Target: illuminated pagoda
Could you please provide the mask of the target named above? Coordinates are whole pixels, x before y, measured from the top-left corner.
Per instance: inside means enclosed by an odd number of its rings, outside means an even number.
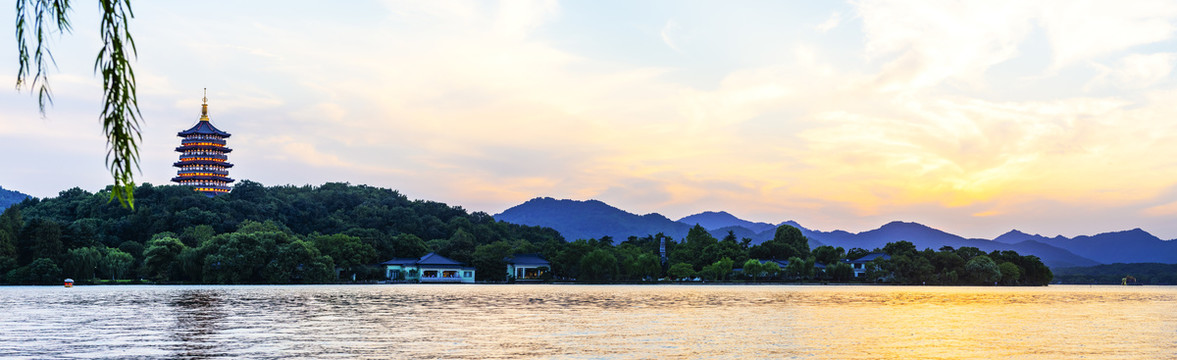
[[[182,138],[181,145],[174,150],[181,153],[179,160],[172,165],[179,168],[177,175],[171,181],[184,185],[190,186],[210,197],[231,191],[230,185],[234,180],[228,177],[228,169],[234,165],[227,162],[227,153],[233,151],[226,146],[226,139],[232,135],[222,131],[211,124],[208,115],[207,94],[203,99],[200,121],[190,129],[179,132],[177,136]]]

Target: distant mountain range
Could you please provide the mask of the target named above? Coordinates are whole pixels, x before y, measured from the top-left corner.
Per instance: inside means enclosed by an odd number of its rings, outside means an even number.
[[[828,232],[808,229],[793,221],[786,221],[777,225],[740,219],[726,212],[704,212],[673,221],[657,213],[642,215],[633,214],[596,200],[579,201],[548,198],[535,198],[494,216],[497,220],[526,225],[551,227],[570,240],[612,236],[617,243],[631,236],[643,236],[660,233],[679,239],[684,238],[691,227],[698,223],[719,239],[731,232],[739,238],[752,238],[755,245],[772,238],[778,225],[787,224],[797,228],[810,239],[811,246],[830,245],[849,249],[855,247],[867,249],[881,248],[888,242],[904,240],[912,242],[919,249],[929,248],[973,246],[985,251],[1012,250],[1024,255],[1032,254],[1040,257],[1048,266],[1057,267],[1091,266],[1101,264],[1146,262],[1177,263],[1177,241],[1162,240],[1140,229],[1071,238],[1059,236],[1052,238],[1026,234],[1015,230],[991,240],[966,238],[916,223],[893,221],[877,229],[856,233],[838,230]]]
[[[1,211],[30,197],[29,195],[21,193],[17,191],[9,190],[0,187],[0,211]]]

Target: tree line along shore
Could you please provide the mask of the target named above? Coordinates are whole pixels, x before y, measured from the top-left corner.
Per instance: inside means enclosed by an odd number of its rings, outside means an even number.
[[[61,191],[57,197],[26,200],[0,213],[0,284],[56,284],[68,276],[79,283],[125,283],[266,284],[368,282],[384,280],[385,272],[379,263],[388,259],[417,257],[433,252],[475,267],[478,282],[507,282],[506,259],[513,254],[537,253],[552,263],[545,280],[587,282],[641,282],[689,280],[776,282],[832,281],[837,282],[958,285],[964,284],[1043,285],[1050,283],[1054,275],[1037,257],[1008,251],[985,252],[971,247],[920,250],[907,241],[895,241],[880,249],[846,249],[824,246],[812,248],[798,229],[783,224],[772,239],[755,245],[730,233],[719,240],[697,225],[681,240],[660,234],[567,241],[554,229],[495,221],[490,215],[427,200],[411,200],[395,190],[333,182],[318,186],[265,186],[245,179],[228,194],[210,198],[183,186],[142,184],[134,189],[134,211],[110,200],[110,188],[93,194],[77,188]],[[852,262],[871,254],[886,254],[875,258],[852,269]]]

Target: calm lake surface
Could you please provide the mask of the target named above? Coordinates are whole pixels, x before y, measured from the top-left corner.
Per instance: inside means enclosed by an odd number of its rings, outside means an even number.
[[[354,286],[140,286],[0,287],[0,358],[396,358],[495,359],[538,358],[708,358],[953,359],[1038,358],[1047,359],[1177,359],[1177,287],[1059,286],[1025,288],[972,287],[605,285],[360,285]]]

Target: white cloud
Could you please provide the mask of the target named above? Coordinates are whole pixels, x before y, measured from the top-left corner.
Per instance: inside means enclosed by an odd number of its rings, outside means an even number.
[[[1095,87],[1109,83],[1121,89],[1140,89],[1147,88],[1169,77],[1177,60],[1177,53],[1158,53],[1154,54],[1130,54],[1120,59],[1114,67],[1110,67],[1097,64],[1093,64],[1101,73],[1084,87],[1089,90]]]
[[[840,12],[834,12],[828,19],[815,27],[816,31],[823,33],[827,32],[839,26],[842,20]]]
[[[660,31],[660,35],[663,42],[669,47],[675,51],[681,53],[682,51],[676,43],[673,37],[679,32],[679,26],[674,19],[669,19]]]
[[[1175,29],[1173,21],[1177,14],[1177,2],[1161,0],[1132,1],[1129,5],[1119,1],[1085,1],[1053,0],[1040,3],[1036,14],[1048,38],[1052,52],[1051,71],[1057,71],[1067,66],[1140,45],[1159,42],[1173,38]]]

